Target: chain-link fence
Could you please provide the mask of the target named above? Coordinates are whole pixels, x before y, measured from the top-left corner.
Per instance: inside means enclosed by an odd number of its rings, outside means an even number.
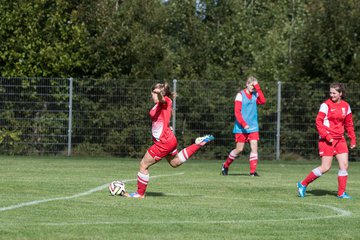
[[[24,155],[49,154],[98,156],[110,155],[114,156],[141,157],[152,143],[150,130],[151,124],[148,113],[153,104],[150,98],[150,89],[155,80],[139,80],[127,79],[113,80],[22,78],[0,78],[0,151],[4,154],[20,154]],[[260,135],[259,152],[260,158],[269,160],[280,159],[317,159],[317,141],[318,137],[315,127],[315,118],[321,104],[328,96],[329,84],[314,84],[270,82],[260,81],[260,85],[267,100],[266,104],[258,107],[259,111]],[[179,149],[192,143],[197,136],[212,133],[217,140],[203,149],[196,156],[208,159],[225,159],[229,151],[234,148],[235,144],[232,132],[234,121],[233,109],[235,96],[238,90],[244,88],[245,80],[212,81],[196,80],[174,80],[168,82],[176,92],[177,96],[174,101],[174,111],[172,123],[179,142]],[[347,84],[347,99],[352,109],[357,137],[360,127],[360,106],[358,89],[360,84]],[[359,160],[359,149],[354,149],[350,155],[350,160]],[[247,146],[245,153],[250,150]]]

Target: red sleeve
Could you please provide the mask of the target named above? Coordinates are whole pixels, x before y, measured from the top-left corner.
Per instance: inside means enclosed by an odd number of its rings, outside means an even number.
[[[163,109],[166,109],[168,105],[168,103],[167,99],[164,100],[167,100],[163,103],[159,102],[155,104],[153,108],[151,109],[149,115],[150,113],[150,118],[152,119],[156,118],[160,113],[162,108]]]
[[[245,127],[247,124],[243,118],[241,112],[242,106],[242,102],[240,101],[235,101],[235,105],[234,110],[235,117],[237,121],[237,122],[241,124],[241,126]]]
[[[151,119],[154,119],[155,117],[158,113],[160,109],[159,104],[160,103],[156,103],[152,109],[150,110],[149,114]]]
[[[328,141],[332,138],[328,133],[323,123],[326,115],[324,112],[318,112],[318,114],[316,118],[316,126],[319,134],[321,138],[327,139]]]
[[[352,145],[356,145],[356,136],[355,134],[353,121],[352,116],[352,112],[345,117],[344,124],[345,129],[350,139],[350,144]]]
[[[254,87],[256,90],[258,94],[257,100],[257,104],[261,105],[266,103],[266,99],[259,85],[260,84],[256,84],[255,86],[254,84]]]

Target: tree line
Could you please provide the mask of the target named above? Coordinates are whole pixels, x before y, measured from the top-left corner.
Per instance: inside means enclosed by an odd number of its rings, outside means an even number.
[[[196,0],[177,1],[143,0],[122,1],[118,0],[69,1],[55,0],[17,0],[9,2],[0,1],[0,35],[1,39],[0,52],[0,74],[5,77],[63,77],[109,79],[121,78],[166,80],[171,79],[210,79],[214,80],[239,79],[250,74],[256,74],[259,78],[271,81],[329,82],[336,81],[347,83],[358,80],[359,74],[359,50],[360,26],[358,22],[360,15],[360,3],[355,0],[278,0],[274,1],[240,0],[200,0],[207,6],[201,18],[197,13]]]

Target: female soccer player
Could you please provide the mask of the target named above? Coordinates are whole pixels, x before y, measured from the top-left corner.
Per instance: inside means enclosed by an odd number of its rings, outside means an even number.
[[[231,151],[228,156],[226,161],[223,163],[221,173],[223,175],[228,175],[228,171],[229,167],[237,156],[243,151],[246,142],[249,142],[251,150],[249,159],[250,167],[250,176],[260,176],[256,171],[258,160],[258,147],[259,133],[258,118],[257,105],[265,104],[266,100],[256,78],[251,76],[247,79],[246,84],[246,88],[237,93],[235,100],[235,104],[234,111],[236,120],[234,125],[233,132],[235,135],[236,148]]]
[[[182,150],[178,154],[177,145],[177,140],[169,125],[172,112],[172,101],[173,95],[168,84],[155,83],[152,87],[151,95],[155,105],[150,111],[150,117],[152,121],[152,132],[153,144],[147,151],[141,161],[139,167],[139,171],[137,175],[137,192],[124,194],[125,197],[140,198],[144,198],[149,181],[149,167],[158,162],[165,157],[171,166],[175,168],[181,165],[203,146],[215,138],[211,135],[206,135],[202,137],[198,137],[192,145]]]
[[[337,82],[330,85],[330,98],[321,104],[320,109],[316,118],[316,125],[319,135],[318,147],[319,149],[319,154],[321,158],[321,165],[311,171],[307,177],[302,181],[297,183],[298,193],[299,197],[305,197],[306,189],[309,184],[318,178],[323,174],[330,170],[332,164],[333,156],[335,156],[339,164],[338,179],[338,191],[337,196],[340,198],[352,198],[346,193],[346,189],[348,174],[347,170],[348,168],[348,149],[346,141],[344,137],[344,131],[345,129],[350,139],[350,148],[353,149],[356,145],[356,139],[353,122],[351,109],[349,104],[345,100],[341,100],[345,98],[345,92],[343,86]]]

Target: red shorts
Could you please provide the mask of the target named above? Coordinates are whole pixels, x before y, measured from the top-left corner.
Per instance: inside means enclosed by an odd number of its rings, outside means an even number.
[[[177,141],[176,137],[173,137],[172,139],[165,143],[164,143],[157,142],[154,144],[147,150],[152,157],[157,161],[158,161],[167,156],[168,155],[174,156],[178,153],[177,148]]]
[[[327,141],[324,139],[320,139],[318,143],[319,153],[320,156],[334,156],[338,154],[344,153],[348,153],[348,149],[347,144],[344,138],[340,139],[333,139],[335,140],[331,143]]]
[[[257,140],[258,142],[259,138],[259,132],[254,132],[250,133],[236,133],[235,136],[235,142],[239,142],[243,143],[248,142],[251,140]]]

